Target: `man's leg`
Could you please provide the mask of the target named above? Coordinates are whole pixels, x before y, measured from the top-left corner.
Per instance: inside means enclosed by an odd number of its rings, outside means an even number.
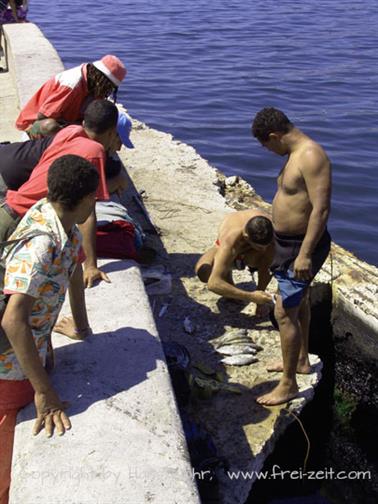
[[[287,309],[282,306],[282,298],[278,295],[275,310],[275,316],[279,326],[280,332],[282,356],[283,356],[283,374],[278,385],[269,393],[259,397],[255,400],[260,404],[267,405],[274,405],[284,403],[298,395],[298,386],[296,380],[296,372],[301,344],[301,326],[298,319],[300,306]]]
[[[205,283],[207,283],[211,273],[213,265],[214,259],[215,254],[217,250],[217,246],[214,246],[203,254],[196,264],[195,268],[195,272],[200,280]]]
[[[311,367],[308,354],[309,336],[310,321],[311,315],[309,296],[309,290],[307,289],[305,293],[300,306],[299,315],[299,321],[301,328],[301,345],[298,362],[297,369],[297,373],[305,374],[309,374],[311,371]]]
[[[16,423],[18,410],[33,401],[34,391],[29,381],[27,380],[16,381],[0,379],[0,504],[7,504],[10,484],[11,480],[11,472],[13,448],[14,434]]]
[[[9,492],[11,477],[11,471],[13,447],[14,433],[17,416],[17,409],[16,409],[5,412],[0,412],[0,445],[1,449],[0,464],[0,504],[8,504]]]

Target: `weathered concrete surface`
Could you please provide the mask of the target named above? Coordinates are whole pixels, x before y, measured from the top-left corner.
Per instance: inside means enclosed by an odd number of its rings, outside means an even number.
[[[220,392],[212,399],[192,405],[191,412],[210,432],[216,445],[219,455],[226,458],[230,465],[230,470],[259,471],[269,453],[273,450],[276,440],[294,418],[286,414],[288,410],[298,413],[313,395],[315,386],[321,375],[321,364],[317,356],[311,356],[313,374],[298,376],[301,396],[289,404],[268,408],[258,405],[255,401],[256,396],[269,390],[277,383],[280,373],[267,373],[265,364],[280,357],[279,334],[267,320],[259,321],[254,318],[254,305],[227,301],[208,291],[207,287],[196,279],[193,272],[194,265],[200,254],[214,243],[220,221],[226,212],[233,211],[219,191],[222,176],[197,154],[193,148],[173,139],[170,135],[151,129],[137,121],[131,138],[136,148],[132,151],[123,150],[121,156],[137,188],[145,191],[144,201],[154,223],[159,230],[161,239],[168,255],[167,262],[173,277],[173,289],[171,298],[154,299],[156,315],[163,303],[170,302],[167,313],[161,319],[157,317],[158,330],[162,340],[177,341],[187,347],[194,362],[202,362],[213,369],[225,371],[229,382],[240,384],[241,395]],[[222,365],[213,350],[212,340],[231,328],[247,328],[254,339],[265,348],[258,354],[259,362],[240,368]],[[245,502],[254,480],[231,480],[227,475],[220,473],[221,487],[221,502],[232,504]],[[245,272],[234,273],[235,283],[246,283],[251,288],[251,276]],[[195,334],[186,334],[181,323],[188,315],[195,326]],[[256,204],[247,203],[248,208],[257,204],[266,205],[256,196]],[[247,183],[241,182],[242,186],[251,190]]]
[[[270,205],[263,201],[245,181],[239,179],[234,185],[226,185],[224,176],[209,166],[192,148],[172,139],[170,135],[152,130],[136,120],[133,138],[136,150],[123,153],[123,159],[138,189],[145,191],[145,204],[157,227],[168,255],[174,282],[172,297],[168,311],[162,320],[157,320],[159,333],[163,339],[179,341],[188,348],[194,361],[204,362],[215,369],[222,368],[213,352],[211,340],[223,333],[226,328],[245,327],[265,349],[259,354],[260,362],[243,368],[226,367],[229,381],[241,384],[244,390],[241,396],[219,394],[212,400],[195,405],[192,412],[203,422],[215,440],[219,453],[227,459],[234,470],[259,470],[273,447],[276,437],[282,434],[292,418],[283,415],[284,407],[264,408],[255,404],[254,398],[273,384],[280,375],[265,372],[266,363],[280,356],[278,334],[267,321],[260,323],[254,319],[254,309],[250,306],[222,300],[212,293],[193,276],[193,267],[200,254],[214,243],[221,218],[228,211],[257,207],[269,210]],[[328,298],[330,288],[333,294],[332,316],[338,359],[346,352],[359,363],[359,372],[363,377],[358,392],[365,390],[363,397],[369,396],[376,405],[376,388],[373,368],[376,372],[377,340],[377,268],[360,261],[352,254],[333,243],[330,256],[312,287],[311,296],[314,302]],[[224,503],[244,502],[252,483],[224,478],[222,489]],[[298,377],[302,393],[309,400],[320,373],[321,363],[314,365],[313,375]],[[196,326],[195,334],[189,335],[183,331],[182,320],[189,315]],[[249,274],[238,272],[233,276],[237,283],[250,282]],[[297,411],[306,403],[304,399],[293,401],[289,407]],[[156,305],[155,314],[159,313],[159,307],[168,300],[164,298]],[[351,389],[356,378],[351,373],[348,377]],[[367,366],[368,362],[374,363],[372,369]],[[273,281],[270,290],[276,290]]]
[[[63,70],[63,65],[55,49],[37,26],[32,23],[27,23],[23,24],[10,24],[4,25],[4,31],[8,47],[10,73],[13,77],[19,104],[21,108],[46,80],[57,73]]]
[[[131,261],[102,261],[103,269],[109,273],[112,284],[103,283],[86,292],[88,313],[94,335],[83,342],[74,342],[61,335],[54,335],[53,342],[56,360],[56,369],[52,375],[52,380],[61,397],[71,403],[69,413],[73,427],[65,436],[46,439],[43,433],[33,439],[31,432],[34,419],[34,407],[30,406],[19,414],[15,439],[10,504],[60,503],[79,504],[123,504],[127,502],[138,504],[149,502],[158,504],[189,503],[198,502],[197,493],[193,485],[191,470],[184,437],[162,349],[138,267]]]
[[[15,121],[18,114],[18,102],[16,90],[11,76],[9,72],[0,73],[0,141],[18,141],[20,138],[20,132],[15,129],[14,126]],[[0,66],[5,66],[3,57],[0,61]]]
[[[110,274],[111,284],[102,283],[86,293],[89,317],[95,335],[86,341],[78,343],[58,335],[54,336],[57,364],[52,379],[61,396],[72,404],[69,413],[74,427],[62,438],[46,439],[43,434],[34,439],[31,434],[34,412],[32,405],[19,414],[15,437],[10,504],[56,503],[85,504],[121,504],[125,502],[166,504],[199,502],[197,490],[193,481],[186,444],[161,345],[138,266],[133,262],[105,261],[102,268]],[[20,95],[20,102],[24,103],[37,88],[53,74],[61,70],[63,66],[55,51],[36,26],[29,24],[6,26],[6,33],[10,50],[10,73],[0,76],[8,85],[0,88],[1,98],[6,88],[13,101],[6,100],[9,109],[2,123],[2,140],[19,140],[20,133],[13,127],[17,112],[16,93],[12,88],[11,75]]]

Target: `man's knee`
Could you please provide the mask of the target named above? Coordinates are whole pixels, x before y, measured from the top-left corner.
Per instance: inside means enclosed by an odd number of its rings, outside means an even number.
[[[39,127],[40,131],[43,136],[50,136],[55,134],[61,129],[61,125],[54,119],[50,118],[46,119],[44,119],[39,121]]]
[[[274,313],[277,323],[281,326],[292,324],[294,323],[298,316],[298,311],[299,307],[289,308],[285,308],[282,303],[283,302],[277,302],[275,306]]]
[[[200,264],[198,262],[195,268],[195,272],[200,280],[204,283],[207,283],[211,274],[212,268],[212,266],[208,264],[204,263]]]

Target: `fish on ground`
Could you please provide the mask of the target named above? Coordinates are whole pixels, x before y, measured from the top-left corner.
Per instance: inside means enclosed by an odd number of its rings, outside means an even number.
[[[226,357],[220,360],[225,364],[236,366],[248,365],[254,363],[258,361],[257,357],[254,356],[249,354],[246,354],[242,355],[235,355]]]

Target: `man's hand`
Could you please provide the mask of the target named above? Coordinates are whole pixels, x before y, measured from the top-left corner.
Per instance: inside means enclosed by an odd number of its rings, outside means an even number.
[[[83,340],[92,333],[90,327],[81,328],[77,328],[74,322],[72,317],[64,317],[58,320],[53,329],[56,332],[64,335],[72,339],[77,340]]]
[[[34,398],[37,416],[33,429],[33,435],[37,435],[44,427],[48,438],[52,436],[55,427],[58,435],[62,435],[72,427],[69,419],[64,410],[68,407],[68,403],[61,401],[55,392],[52,390],[46,393],[36,392]]]
[[[311,280],[313,275],[312,274],[312,262],[311,257],[298,255],[294,263],[294,277],[299,280],[305,280],[303,281]]]
[[[91,267],[84,268],[84,286],[88,288],[92,287],[95,281],[99,280],[99,281],[103,280],[108,283],[112,283],[111,282],[107,274],[96,267],[93,266]]]
[[[263,291],[254,291],[251,295],[251,301],[257,304],[258,305],[262,305],[266,303],[271,303],[272,299],[271,295]]]

